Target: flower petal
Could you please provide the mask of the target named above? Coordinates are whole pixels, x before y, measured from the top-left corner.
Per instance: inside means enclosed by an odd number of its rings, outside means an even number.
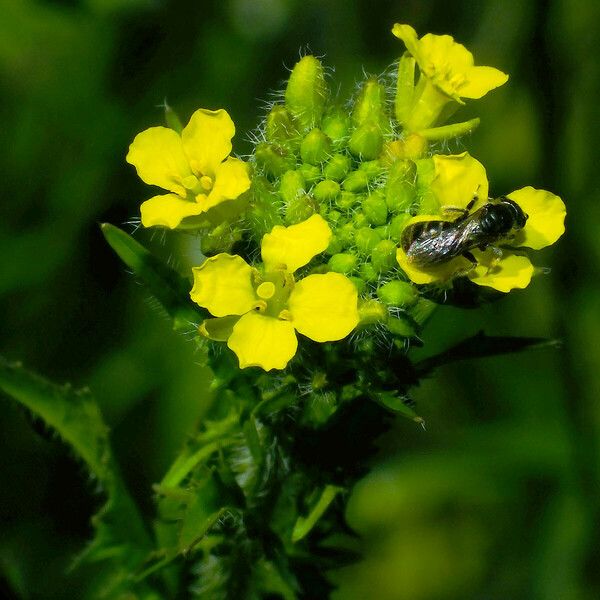
[[[275,226],[270,233],[264,235],[261,248],[262,259],[268,270],[283,268],[292,273],[309,262],[315,256],[326,249],[332,236],[332,232],[327,223],[320,215],[313,215],[305,221],[288,227],[280,226]]]
[[[392,30],[393,35],[402,40],[404,43],[409,53],[418,61],[419,59],[419,42],[417,34],[414,28],[409,25],[396,23],[393,27]]]
[[[228,113],[222,109],[215,111],[200,109],[193,113],[189,122],[183,130],[182,135],[183,148],[192,169],[196,175],[207,175],[213,178],[220,163],[230,154],[232,147],[231,140],[235,133],[235,126]]]
[[[409,260],[402,248],[398,248],[396,255],[397,262],[402,270],[409,278],[413,282],[417,284],[427,284],[435,282],[442,282],[448,280],[462,272],[467,272],[471,267],[471,262],[462,257],[455,258],[447,262],[436,265],[425,267],[421,267],[417,266]]]
[[[431,187],[442,207],[466,208],[475,195],[483,202],[487,201],[489,188],[485,167],[467,152],[456,155],[435,155],[433,158],[436,174],[432,182]]]
[[[236,158],[229,157],[226,161],[220,164],[217,168],[215,174],[215,183],[206,200],[202,203],[206,211],[224,201],[231,200],[236,198],[249,189],[250,185],[249,170],[248,164]]]
[[[175,194],[166,194],[153,197],[141,204],[141,222],[144,227],[163,226],[172,229],[178,227],[184,218],[198,215],[203,212],[204,208],[197,203],[192,201],[186,200]]]
[[[318,342],[334,341],[344,338],[355,328],[359,321],[358,308],[358,298],[356,286],[346,277],[337,273],[310,275],[296,284],[289,298],[288,307],[292,315],[294,327],[302,334]]]
[[[139,177],[146,183],[150,185],[155,185],[185,197],[186,190],[181,183],[182,179],[192,174],[186,157],[184,153],[180,136],[174,130],[163,127],[152,127],[138,134],[130,145],[126,160],[136,168]]]
[[[193,267],[194,285],[190,293],[192,300],[201,306],[207,308],[211,314],[217,317],[223,317],[229,315],[243,315],[252,309],[258,300],[252,284],[252,275],[253,269],[239,256],[222,253],[208,259],[199,267]]]
[[[566,214],[566,207],[561,198],[545,190],[538,190],[530,186],[511,192],[508,197],[517,203],[529,217],[525,226],[517,235],[515,239],[515,245],[527,247],[537,250],[550,245],[557,241],[565,231],[564,222]]]
[[[492,250],[487,250],[483,252],[475,251],[473,253],[479,264],[476,268],[469,272],[468,276],[475,284],[490,287],[502,292],[508,292],[516,288],[525,288],[530,282],[535,269],[528,258],[505,251],[499,261]]]
[[[242,317],[233,328],[233,332],[228,341],[228,347],[238,356],[240,369],[255,366],[261,367],[266,371],[273,369],[284,369],[289,361],[296,353],[298,342],[291,322],[253,312],[249,312]]]
[[[502,85],[508,81],[509,76],[496,68],[484,66],[474,66],[467,73],[467,81],[457,89],[460,97],[474,99],[479,99],[492,90]]]

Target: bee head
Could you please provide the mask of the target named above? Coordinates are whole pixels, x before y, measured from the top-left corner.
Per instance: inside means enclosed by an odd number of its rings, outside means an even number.
[[[528,217],[517,203],[505,197],[501,197],[494,202],[486,205],[486,209],[481,219],[481,229],[487,233],[497,235],[503,235],[507,234],[512,230],[516,231],[522,229],[525,225]]]

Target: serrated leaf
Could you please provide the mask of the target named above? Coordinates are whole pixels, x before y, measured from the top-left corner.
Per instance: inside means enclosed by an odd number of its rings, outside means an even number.
[[[419,377],[424,377],[440,366],[456,361],[494,356],[504,354],[513,353],[536,348],[555,347],[559,344],[556,340],[534,337],[488,336],[482,330],[475,335],[460,342],[442,353],[418,362],[413,366]]]
[[[189,297],[191,286],[190,282],[166,265],[132,237],[122,230],[105,222],[101,227],[104,236],[108,243],[122,260],[142,281],[147,287],[150,292],[161,304],[173,320],[175,330],[189,330],[191,324],[196,324],[208,316],[207,312],[196,306]]]
[[[96,586],[91,598],[113,598],[117,594],[130,589],[131,575],[152,547],[136,507],[122,481],[111,451],[108,430],[97,406],[89,391],[76,391],[69,386],[58,386],[39,376],[26,370],[18,363],[10,363],[0,357],[0,389],[40,418],[50,427],[54,429],[84,463],[101,484],[108,501],[92,520],[95,530],[95,538],[77,561],[97,562],[108,559],[100,569],[101,573],[95,582]],[[152,597],[152,591],[145,588],[145,597]]]

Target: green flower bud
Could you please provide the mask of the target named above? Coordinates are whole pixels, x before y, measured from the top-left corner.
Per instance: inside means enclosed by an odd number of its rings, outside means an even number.
[[[360,170],[365,172],[369,181],[373,180],[380,176],[384,172],[384,168],[379,160],[373,160],[360,163],[359,170]]]
[[[302,195],[305,191],[305,179],[301,172],[297,170],[287,171],[282,175],[279,187],[279,192],[283,200],[288,203],[292,201],[300,195]]]
[[[388,213],[385,198],[382,191],[376,190],[361,202],[362,209],[369,222],[373,225],[378,226],[384,225],[387,221]]]
[[[298,169],[304,177],[305,181],[307,185],[311,185],[319,181],[322,177],[321,170],[317,167],[310,164],[302,163]]]
[[[289,111],[296,119],[304,130],[308,130],[321,120],[328,95],[328,89],[325,79],[323,66],[319,60],[313,56],[307,54],[294,67],[289,78],[285,94],[285,104]]]
[[[388,227],[388,232],[391,239],[397,243],[400,243],[402,233],[406,225],[407,221],[413,217],[407,213],[402,213],[393,217]]]
[[[382,240],[375,230],[369,227],[362,227],[356,231],[354,238],[354,242],[359,252],[363,254],[370,254],[380,241]]]
[[[391,240],[381,240],[373,249],[371,253],[371,258],[372,264],[375,270],[380,273],[384,273],[392,269],[396,264],[396,252],[397,248],[395,243]]]
[[[386,113],[386,91],[384,86],[379,83],[376,79],[370,79],[364,83],[355,104],[352,116],[354,123],[358,126],[369,121],[376,123],[383,129],[389,126],[389,120]]]
[[[368,227],[369,222],[365,214],[361,210],[353,213],[352,217],[352,221],[354,225],[357,229],[361,228]]]
[[[359,295],[363,294],[366,290],[366,282],[362,279],[358,277],[354,276],[349,276],[351,277],[348,277],[356,287]]]
[[[351,272],[356,268],[357,262],[357,258],[355,255],[347,253],[336,253],[329,259],[328,264],[330,270],[338,273],[347,274]]]
[[[360,201],[360,196],[354,193],[346,191],[342,191],[340,195],[335,199],[336,206],[342,210],[347,210],[351,209],[357,205]]]
[[[325,252],[330,255],[336,255],[342,252],[344,247],[340,238],[335,235],[333,235],[330,240],[329,244]]]
[[[378,274],[371,263],[367,262],[360,265],[359,270],[360,277],[367,283],[377,281],[378,279]]]
[[[369,182],[367,174],[364,171],[358,170],[350,173],[343,182],[342,185],[343,189],[350,192],[358,192],[366,190]]]
[[[407,212],[416,200],[416,177],[417,169],[415,163],[410,160],[396,160],[389,168],[386,186],[386,200],[387,206],[390,212],[396,213]]]
[[[326,179],[320,182],[316,185],[312,191],[313,195],[318,201],[323,203],[328,202],[335,200],[340,193],[340,184],[334,181]]]
[[[301,143],[300,152],[302,159],[305,163],[316,165],[326,161],[331,152],[331,139],[318,128],[313,128],[304,138]]]
[[[374,229],[383,241],[383,239],[388,239],[390,238],[389,231],[389,225],[385,224],[387,225],[378,226],[374,228]]]
[[[286,107],[282,105],[274,105],[267,116],[266,123],[266,137],[267,141],[282,144],[297,141],[299,137],[299,133],[296,125],[292,117]]]
[[[313,198],[306,193],[295,198],[288,203],[285,210],[285,220],[287,224],[295,224],[305,220],[317,212],[317,206],[316,206]]]
[[[335,112],[324,117],[322,123],[322,129],[327,136],[332,140],[334,146],[338,147],[343,144],[348,135],[348,119],[346,115]]]
[[[339,227],[336,231],[336,235],[341,242],[344,247],[348,247],[354,243],[355,231],[354,225],[351,223],[347,223]]]
[[[289,154],[283,147],[265,143],[261,143],[256,146],[255,156],[257,164],[264,169],[265,173],[276,177],[282,175],[284,172],[295,168],[295,160],[294,156]]]
[[[334,224],[338,223],[342,219],[342,215],[339,211],[335,210],[331,210],[327,212],[327,217],[330,222]]]
[[[248,214],[252,222],[252,231],[259,239],[266,233],[272,230],[275,225],[281,225],[282,221],[280,213],[278,209],[278,196],[273,189],[273,185],[263,176],[254,175],[252,187],[254,201],[253,202],[253,209]]]
[[[390,332],[395,335],[410,338],[418,337],[417,332],[412,324],[408,320],[398,317],[390,316],[387,321],[387,326]]]
[[[341,181],[347,174],[351,165],[351,159],[347,155],[341,154],[334,154],[324,167],[323,172],[324,176],[328,179],[331,179],[337,181]]]
[[[417,170],[417,177],[416,182],[417,186],[417,194],[419,201],[419,205],[418,214],[435,214],[439,211],[440,205],[435,195],[431,189],[431,184],[436,175],[435,170],[435,165],[433,159],[420,159],[415,162]]]
[[[381,128],[377,123],[371,121],[366,121],[359,126],[351,135],[348,146],[354,155],[364,160],[371,160],[376,158],[382,153],[384,137]]]
[[[416,305],[410,309],[410,316],[421,326],[425,324],[432,314],[437,306],[434,302],[425,298],[420,298]]]
[[[410,307],[415,305],[419,298],[418,290],[408,282],[398,280],[394,280],[386,283],[377,289],[377,295],[382,302],[389,306]]]
[[[368,325],[380,322],[385,322],[388,318],[388,312],[386,307],[376,300],[372,299],[368,299],[360,303],[358,309],[360,322],[358,323],[361,325]]]

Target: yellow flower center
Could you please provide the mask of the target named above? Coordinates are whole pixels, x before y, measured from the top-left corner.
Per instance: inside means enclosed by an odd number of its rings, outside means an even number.
[[[194,189],[198,184],[199,183],[197,177],[193,175],[189,175],[181,179],[181,185],[188,190],[194,190]]]
[[[259,285],[256,291],[257,295],[262,299],[267,300],[271,299],[274,295],[276,290],[274,282],[269,281],[265,281]]]
[[[284,320],[291,320],[291,315],[287,309],[287,303],[290,295],[295,283],[292,275],[284,270],[277,270],[267,272],[262,276],[262,280],[256,288],[256,293],[261,302],[265,305],[264,314]]]
[[[212,189],[214,183],[212,178],[208,176],[204,175],[200,178],[200,186],[201,186],[203,190],[208,191]]]

